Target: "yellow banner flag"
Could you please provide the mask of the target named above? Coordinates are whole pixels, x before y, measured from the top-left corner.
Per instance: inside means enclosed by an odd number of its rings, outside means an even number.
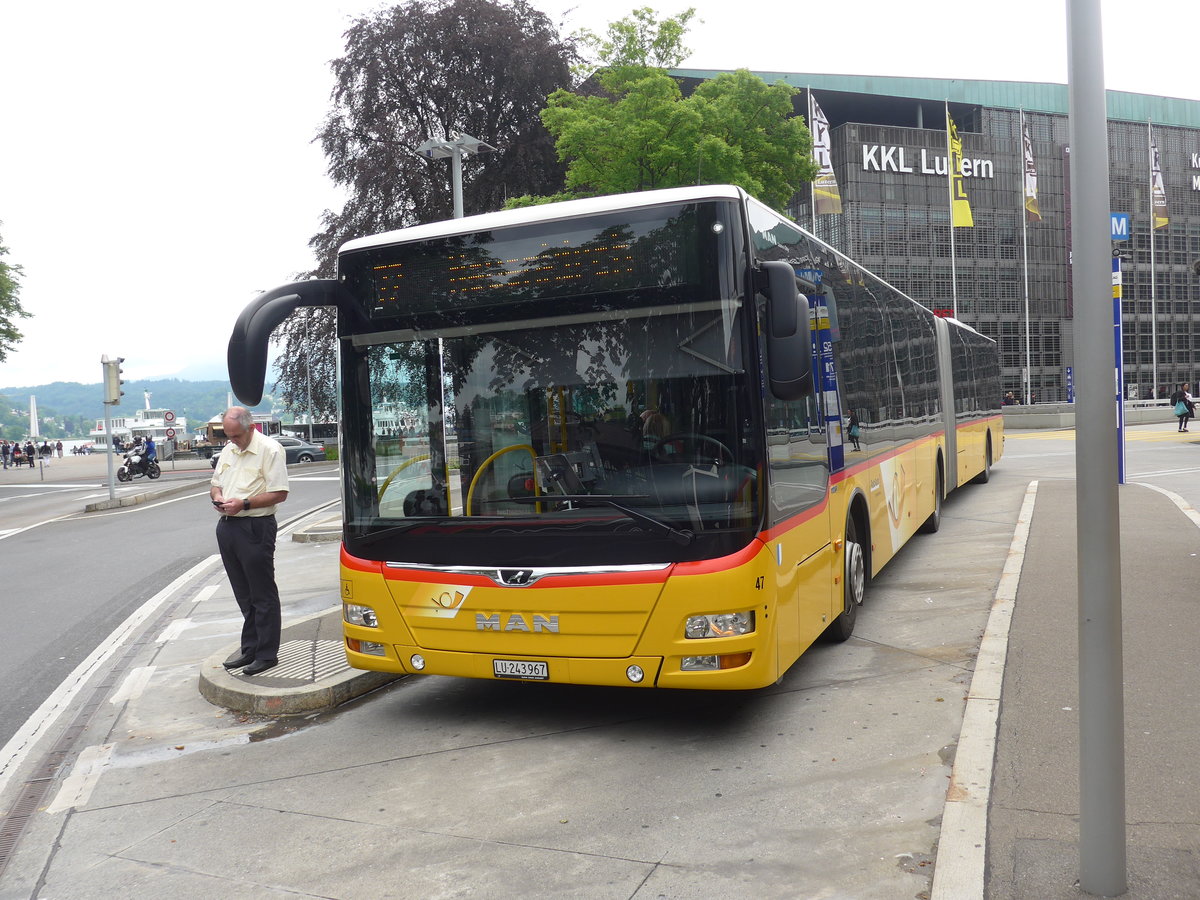
[[[828,120],[809,90],[810,116],[810,129],[813,139],[813,157],[819,168],[818,173],[813,183],[813,191],[816,214],[834,214],[842,212],[841,198],[832,164],[831,149],[831,138]]]
[[[1165,228],[1169,223],[1169,218],[1165,188],[1161,167],[1159,150],[1152,139],[1150,147],[1151,182],[1152,192],[1152,207],[1153,229]]]
[[[1027,222],[1041,221],[1042,217],[1039,208],[1037,190],[1037,174],[1034,157],[1032,142],[1028,127],[1022,118],[1022,128],[1024,163],[1024,196]]]
[[[951,188],[952,220],[953,227],[973,227],[973,217],[963,182],[962,166],[963,158],[962,142],[958,135],[956,126],[947,109],[946,114],[950,158],[949,173]]]

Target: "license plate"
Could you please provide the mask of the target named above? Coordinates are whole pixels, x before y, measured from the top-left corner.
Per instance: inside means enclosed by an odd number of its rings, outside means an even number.
[[[498,678],[505,678],[539,680],[548,680],[548,663],[544,661],[529,661],[494,659],[493,664],[494,676]]]

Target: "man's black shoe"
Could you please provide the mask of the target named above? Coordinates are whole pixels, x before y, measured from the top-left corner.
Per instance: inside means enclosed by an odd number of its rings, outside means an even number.
[[[237,654],[228,658],[223,664],[226,669],[232,669],[246,666],[254,662],[254,655],[244,654]]]
[[[244,669],[242,674],[247,675],[256,675],[276,666],[278,660],[261,660],[253,662]]]

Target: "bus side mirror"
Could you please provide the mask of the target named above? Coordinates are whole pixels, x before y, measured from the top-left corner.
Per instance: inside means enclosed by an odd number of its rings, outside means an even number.
[[[330,279],[312,279],[278,287],[260,294],[244,309],[235,323],[227,350],[227,361],[230,384],[236,397],[249,408],[260,404],[264,390],[270,337],[275,328],[297,309],[303,306],[331,306],[337,309],[339,335],[345,323],[361,323],[364,317],[353,297],[338,281]]]
[[[767,371],[770,392],[779,400],[788,401],[798,400],[808,395],[812,389],[812,363],[811,330],[808,303],[798,292],[796,275],[791,265],[782,261],[766,261],[761,264],[766,277],[767,319],[768,330],[766,335]]]

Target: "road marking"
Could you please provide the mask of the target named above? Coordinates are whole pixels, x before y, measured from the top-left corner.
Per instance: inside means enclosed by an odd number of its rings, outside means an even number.
[[[156,643],[164,643],[178,637],[185,631],[193,625],[192,621],[188,618],[174,620],[170,623],[156,639]]]
[[[930,900],[964,900],[968,898],[983,898],[987,834],[987,817],[993,771],[999,709],[1010,626],[1039,482],[1033,480],[1027,487],[982,640],[968,696],[944,808]]]
[[[9,780],[24,759],[64,712],[102,666],[121,648],[137,629],[171,597],[191,581],[204,575],[220,561],[220,554],[213,554],[195,565],[148,600],[123,622],[86,658],[70,673],[0,750],[0,798],[4,795]]]
[[[1198,511],[1185,499],[1182,496],[1155,485],[1146,484],[1145,486],[1150,489],[1158,492],[1169,498],[1193,523],[1200,527],[1200,511]]]
[[[1134,479],[1164,477],[1185,474],[1193,474],[1200,471],[1200,467],[1189,467],[1179,469],[1161,470],[1149,472],[1130,474],[1127,478]]]
[[[110,699],[110,703],[116,704],[141,697],[151,677],[156,670],[156,666],[135,667],[127,676]]]
[[[94,788],[103,772],[110,764],[114,743],[87,747],[81,752],[71,773],[64,781],[54,800],[46,809],[47,814],[54,814],[73,808],[86,805]]]
[[[34,523],[30,525],[0,533],[0,540],[6,539],[33,529],[37,527],[70,518],[76,514],[72,513]]]
[[[1127,428],[1125,432],[1125,442],[1149,442],[1188,443],[1194,441],[1190,433],[1167,429],[1159,431],[1153,430],[1135,430]],[[1076,433],[1074,429],[1015,433],[1007,432],[1004,437],[1006,441],[1037,441],[1064,440],[1074,442],[1076,438]]]
[[[212,598],[220,588],[220,585],[208,585],[200,591],[197,595],[195,602],[200,603],[208,600]]]

